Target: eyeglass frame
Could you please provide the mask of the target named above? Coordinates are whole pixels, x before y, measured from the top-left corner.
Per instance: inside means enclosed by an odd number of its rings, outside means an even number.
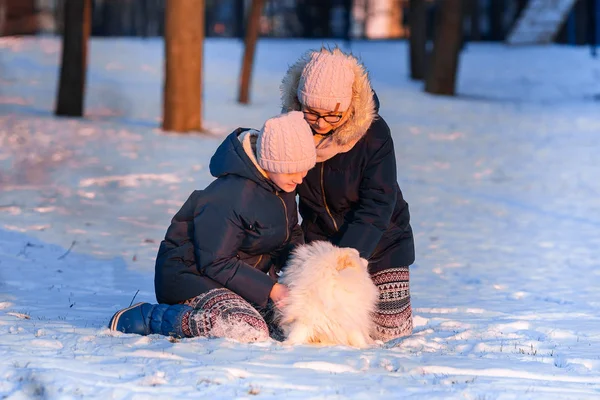
[[[307,110],[302,110],[302,111],[305,116],[305,118],[307,114],[311,116],[314,116],[315,120],[310,120],[306,118],[310,123],[317,123],[318,125],[319,120],[322,119],[329,124],[335,124],[341,121],[343,117],[343,113],[336,115],[329,114],[325,115],[321,115]],[[328,118],[332,118],[330,117],[337,118],[335,121],[330,121],[326,119]]]

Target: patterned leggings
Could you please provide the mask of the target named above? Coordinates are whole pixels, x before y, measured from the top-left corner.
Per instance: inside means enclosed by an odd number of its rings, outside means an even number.
[[[225,288],[217,288],[183,302],[194,309],[183,316],[182,321],[183,332],[189,337],[222,337],[235,339],[244,342],[263,341],[269,339],[269,329],[265,320],[254,307],[240,296]]]
[[[377,310],[374,316],[375,330],[372,335],[373,339],[380,340],[385,342],[397,338],[410,335],[413,329],[412,312],[410,300],[409,279],[409,267],[399,267],[397,268],[388,268],[372,275],[371,278],[380,291],[380,295]]]
[[[189,337],[221,337],[232,338],[244,342],[263,341],[270,337],[280,341],[284,339],[281,331],[273,322],[272,304],[263,309],[255,307],[240,296],[225,288],[217,288],[183,302],[194,309],[183,316],[182,321],[183,332]],[[372,275],[371,278],[380,291],[380,295],[377,310],[374,315],[375,329],[372,335],[373,339],[380,340],[384,342],[411,334],[413,328],[409,286],[409,267],[399,267],[386,269]]]

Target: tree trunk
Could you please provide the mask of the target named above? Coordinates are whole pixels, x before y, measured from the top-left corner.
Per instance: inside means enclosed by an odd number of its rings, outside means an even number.
[[[331,33],[331,18],[333,5],[331,0],[321,0],[320,5],[321,9],[319,13],[320,18],[319,23],[320,27],[321,37],[326,38],[330,38],[332,34]]]
[[[91,0],[66,0],[64,4],[64,22],[62,49],[62,57],[58,93],[55,114],[61,116],[83,117],[87,63],[87,49],[91,26]]]
[[[481,11],[480,4],[479,0],[469,0],[469,4],[470,28],[470,41],[481,41]]]
[[[462,0],[444,0],[438,9],[437,22],[434,46],[426,80],[425,91],[432,94],[451,95],[455,95],[456,77],[458,69],[459,55],[462,39],[462,35],[463,7]]]
[[[185,132],[202,130],[202,74],[205,0],[177,0],[167,2],[165,17],[165,76],[163,100],[163,129],[168,131]]]
[[[295,12],[301,27],[301,38],[309,38],[312,36],[311,27],[311,23],[310,10],[306,0],[295,0]]]
[[[490,0],[488,12],[489,12],[489,25],[490,29],[489,34],[489,40],[496,41],[502,41],[505,36],[503,21],[504,13],[505,13],[504,8],[505,7],[504,0]]]
[[[244,31],[245,9],[245,0],[235,0],[235,19],[236,23],[235,32],[235,37],[239,38],[243,38],[245,30]]]
[[[4,36],[5,29],[6,23],[6,17],[7,11],[6,0],[0,0],[0,36]]]
[[[520,17],[528,2],[528,0],[517,0],[517,8],[516,12],[514,16],[513,23]]]
[[[353,4],[352,0],[342,0],[342,4],[344,11],[344,32],[343,37],[346,42],[347,40],[347,45],[349,45],[351,39],[352,33],[352,20]]]
[[[600,17],[600,10],[597,9],[599,1],[595,0],[588,0],[587,7],[587,11],[588,41],[590,45],[591,54],[594,58],[597,57],[598,35],[599,37],[598,17]]]
[[[258,37],[260,26],[260,19],[264,3],[264,0],[253,0],[251,6],[250,12],[245,35],[245,46],[241,74],[238,101],[243,104],[249,104],[249,93],[251,81],[251,76],[253,67],[256,44]]]
[[[395,37],[401,37],[403,34],[401,22],[401,15],[398,15],[399,8],[396,7],[400,4],[395,0],[367,0],[368,8],[368,12],[366,15],[366,34],[368,38],[379,39],[387,39]]]
[[[404,18],[404,12],[403,5],[404,5],[402,0],[393,0],[391,6],[391,14],[389,22],[390,26],[390,38],[406,38],[407,35],[406,28],[403,22]]]
[[[427,44],[427,30],[426,19],[427,5],[425,0],[410,0],[409,20],[410,32],[409,46],[410,58],[410,73],[411,79],[418,80],[423,80],[426,74]]]
[[[34,0],[0,0],[0,35],[26,35],[38,33],[40,29],[40,16],[37,12]]]

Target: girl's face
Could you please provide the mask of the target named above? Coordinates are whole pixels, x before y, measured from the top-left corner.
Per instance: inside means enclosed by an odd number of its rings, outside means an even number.
[[[349,115],[348,111],[340,112],[336,112],[317,108],[313,108],[306,106],[302,106],[302,110],[305,119],[312,129],[318,134],[324,135],[344,124],[348,119]]]
[[[297,185],[301,184],[308,171],[299,172],[293,173],[278,173],[267,171],[266,172],[269,178],[272,181],[282,190],[289,193],[295,191]]]

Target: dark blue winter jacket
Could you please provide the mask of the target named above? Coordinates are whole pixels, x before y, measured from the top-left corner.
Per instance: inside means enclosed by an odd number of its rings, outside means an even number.
[[[158,252],[155,268],[155,292],[159,303],[176,304],[218,287],[226,287],[257,306],[265,307],[275,280],[275,272],[279,270],[293,247],[303,242],[302,232],[299,226],[295,193],[287,193],[280,190],[259,172],[245,151],[237,136],[247,129],[239,128],[227,137],[217,150],[210,162],[210,171],[217,179],[204,189],[194,191],[173,219]]]
[[[369,259],[369,270],[372,274],[388,268],[410,266],[416,258],[408,205],[404,199],[396,178],[396,161],[393,143],[388,126],[383,119],[377,118],[366,133],[350,151],[338,154],[327,161],[318,163],[307,175],[298,189],[300,202],[299,206],[306,241],[327,240],[341,247],[352,247],[358,249],[362,257]]]
[[[379,101],[371,86],[365,66],[356,58],[348,54],[345,58],[354,71],[351,103],[346,113],[348,119],[323,140],[330,150],[317,148],[318,160],[323,159],[308,174],[297,190],[299,197],[299,209],[306,241],[327,240],[338,246],[356,248],[364,258],[369,259],[369,272],[375,273],[384,269],[411,265],[416,258],[408,204],[404,199],[397,180],[397,166],[393,140],[388,125],[379,114]],[[282,82],[282,112],[303,109],[296,92],[305,67],[313,57],[313,51],[309,51],[290,67]],[[320,150],[328,155],[321,158]]]

